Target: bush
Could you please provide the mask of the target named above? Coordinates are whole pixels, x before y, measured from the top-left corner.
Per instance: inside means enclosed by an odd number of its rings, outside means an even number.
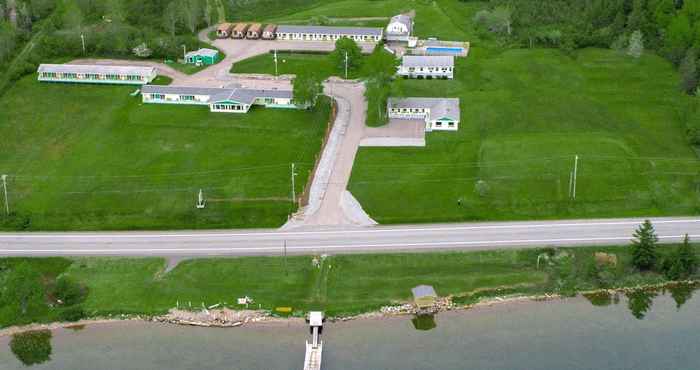
[[[60,304],[70,306],[81,303],[87,295],[87,288],[86,288],[77,282],[66,276],[59,277],[51,290],[51,294],[58,302],[60,299]]]
[[[78,321],[86,317],[85,311],[79,306],[72,306],[74,307],[69,307],[59,312],[59,319],[62,321],[73,322]]]
[[[52,336],[50,330],[39,330],[37,331],[31,331],[13,335],[12,339],[10,343],[10,347],[15,356],[26,366],[30,366],[48,361],[50,357],[52,350],[50,341]]]

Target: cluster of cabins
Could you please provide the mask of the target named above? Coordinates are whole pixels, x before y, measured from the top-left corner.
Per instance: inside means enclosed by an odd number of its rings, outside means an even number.
[[[218,38],[250,39],[261,39],[272,40],[276,38],[276,34],[277,26],[273,24],[269,24],[263,27],[262,23],[222,23],[217,27],[216,34]]]
[[[382,28],[360,27],[342,27],[320,26],[280,25],[279,26],[271,24],[264,26],[259,23],[223,23],[217,27],[217,37],[222,38],[245,39],[285,40],[312,41],[335,41],[341,38],[346,37],[354,40],[358,42],[378,42],[382,40],[384,35]]]
[[[298,108],[293,102],[293,91],[249,89],[233,86],[222,88],[209,88],[147,85],[156,77],[155,67],[53,64],[42,64],[38,69],[40,81],[75,82],[143,85],[141,92],[143,103],[205,105],[213,112],[247,113],[254,105],[281,108]],[[398,15],[392,18],[385,30],[380,28],[312,26],[263,25],[259,23],[223,23],[216,29],[219,38],[315,41],[334,41],[344,37],[360,42],[378,42],[384,39],[393,42],[411,42],[414,22],[409,15]],[[406,98],[388,98],[387,113],[389,118],[399,120],[424,120],[426,131],[444,130],[451,131],[458,130],[460,119],[460,101],[454,98],[433,98],[410,97]],[[404,55],[396,74],[405,78],[428,79],[452,79],[454,75],[454,55]],[[218,50],[205,48],[187,53],[185,59],[187,63],[199,64],[215,64],[218,60]]]

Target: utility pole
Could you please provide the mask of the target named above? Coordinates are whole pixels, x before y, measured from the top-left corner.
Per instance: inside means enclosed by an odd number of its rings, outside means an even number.
[[[295,163],[292,163],[291,166],[291,185],[292,197],[292,201],[295,205],[296,203],[295,182],[295,178],[297,174],[295,171]]]
[[[183,59],[186,59],[186,45],[183,44],[182,46],[183,48]]]
[[[345,79],[348,79],[348,54],[346,50],[345,55]]]
[[[278,74],[278,60],[277,51],[275,48],[274,52],[274,56],[275,70],[275,75],[277,78]]]
[[[286,238],[283,243],[283,247],[284,265],[285,275],[288,275],[287,264],[287,247]]]
[[[82,47],[84,56],[86,54],[86,50],[84,34],[81,33],[80,38],[81,36]]]
[[[4,195],[4,200],[6,213],[9,217],[9,206],[7,190],[6,181],[7,175],[5,174],[4,173],[1,177],[3,185]]]
[[[577,178],[577,174],[578,160],[579,158],[577,154],[575,157],[574,171],[573,174],[573,181],[572,192],[572,196],[575,201],[576,198],[576,192]]]

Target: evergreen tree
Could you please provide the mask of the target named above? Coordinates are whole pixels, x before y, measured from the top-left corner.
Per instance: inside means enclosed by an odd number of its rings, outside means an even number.
[[[658,239],[653,226],[649,220],[645,220],[643,224],[635,231],[632,246],[632,265],[641,270],[649,270],[653,268],[657,261],[658,256],[656,249]]]
[[[698,267],[698,258],[695,253],[694,249],[691,245],[688,235],[686,233],[683,244],[679,247],[678,252],[678,258],[680,266],[682,267],[683,277],[688,277],[693,275],[697,271]]]

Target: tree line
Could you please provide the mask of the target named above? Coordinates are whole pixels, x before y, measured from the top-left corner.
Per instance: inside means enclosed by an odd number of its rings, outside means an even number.
[[[557,47],[567,52],[580,48],[591,47],[610,48],[626,52],[632,56],[639,57],[647,49],[658,53],[679,67],[683,79],[679,88],[689,94],[696,94],[698,86],[698,51],[700,47],[700,1],[690,0],[491,0],[489,8],[478,12],[474,18],[484,36],[495,36],[500,39],[524,47]]]

